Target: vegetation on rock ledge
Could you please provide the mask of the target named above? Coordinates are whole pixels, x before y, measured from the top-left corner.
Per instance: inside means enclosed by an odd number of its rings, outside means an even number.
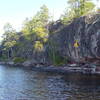
[[[12,28],[12,27],[9,23],[4,26],[4,31],[5,31],[3,35],[3,40],[1,44],[1,48],[0,55],[1,55],[0,60],[5,59],[10,59],[14,61],[16,63],[20,62],[21,63],[28,59],[34,59],[38,61],[38,63],[45,63],[43,64],[49,63],[47,64],[61,65],[65,64],[70,61],[69,58],[71,58],[70,50],[72,44],[67,44],[66,43],[66,47],[59,47],[59,40],[55,40],[56,37],[60,38],[63,43],[63,44],[67,42],[63,38],[64,36],[60,37],[58,33],[67,25],[65,24],[69,24],[73,19],[78,18],[91,12],[94,13],[93,10],[91,11],[95,6],[92,2],[85,0],[68,0],[69,7],[66,11],[61,18],[59,23],[52,21],[51,21],[49,13],[49,11],[46,5],[43,5],[37,13],[37,14],[30,19],[27,18],[24,22],[21,32],[16,32],[16,30]],[[63,49],[65,49],[69,52],[69,56],[68,54],[62,54],[65,53],[61,50]],[[100,9],[98,9],[98,13],[99,11]],[[57,27],[55,26],[58,25]],[[52,27],[51,29],[49,28]],[[52,31],[55,30],[57,31]],[[51,34],[54,33],[56,34]],[[70,39],[69,42],[71,41]],[[63,21],[63,25],[62,23]],[[77,35],[76,37],[78,37]]]

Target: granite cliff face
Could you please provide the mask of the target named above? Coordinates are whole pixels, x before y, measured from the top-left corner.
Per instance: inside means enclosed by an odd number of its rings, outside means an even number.
[[[51,30],[53,30],[53,34],[50,36],[50,40],[51,38],[57,45],[56,50],[57,48],[57,53],[58,51],[60,55],[66,56],[70,57],[74,59],[78,59],[86,57],[100,58],[100,14],[94,14],[96,15],[91,15],[85,16],[75,19],[71,22],[72,23],[66,26],[62,26],[60,22],[58,22],[58,23],[51,26],[50,29]],[[75,44],[77,44],[76,48],[75,45]],[[58,28],[57,26],[58,24]]]
[[[73,62],[73,60],[79,61],[84,61],[84,58],[89,58],[93,58],[92,61],[96,59],[99,59],[99,64],[100,62],[100,14],[96,14],[94,15],[82,16],[82,17],[74,19],[74,20],[69,23],[71,24],[64,25],[60,20],[51,24],[47,25],[49,33],[48,41],[44,44],[43,45],[44,49],[43,50],[38,52],[39,51],[34,51],[33,47],[33,43],[32,41],[28,41],[22,34],[22,33],[19,34],[19,38],[20,37],[18,41],[20,44],[19,46],[15,46],[13,49],[13,51],[17,54],[13,57],[17,58],[16,57],[20,58],[24,58],[28,61],[23,64],[28,65],[32,65],[36,66],[38,64],[49,65],[54,64],[56,65],[58,63],[60,62],[60,64],[65,64],[67,61],[68,60]],[[0,54],[5,54],[5,51],[4,53],[1,47],[1,52]],[[90,60],[92,59],[88,59]],[[56,64],[54,63],[56,62]]]

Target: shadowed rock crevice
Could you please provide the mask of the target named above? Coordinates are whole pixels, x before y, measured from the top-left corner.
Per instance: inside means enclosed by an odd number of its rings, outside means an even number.
[[[100,14],[95,14],[97,15],[92,15],[84,16],[74,20],[71,24],[64,26],[62,27],[64,28],[58,27],[61,28],[60,30],[54,33],[50,36],[50,40],[51,39],[58,44],[57,47],[57,52],[58,50],[60,54],[64,56],[68,56],[75,59],[79,59],[81,58],[88,57],[99,58],[100,56]],[[74,45],[76,41],[77,41],[79,45],[78,47],[74,47]],[[53,25],[51,29],[52,31],[53,29]]]

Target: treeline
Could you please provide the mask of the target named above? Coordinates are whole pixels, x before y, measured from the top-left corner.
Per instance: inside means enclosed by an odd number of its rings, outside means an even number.
[[[51,15],[49,14],[49,10],[46,5],[42,5],[44,6],[40,7],[40,11],[37,12],[33,17],[29,19],[27,18],[24,22],[22,29],[20,32],[16,32],[16,30],[12,28],[12,27],[8,22],[4,27],[4,31],[3,38],[0,49],[0,60],[12,60],[16,62],[23,62],[28,59],[34,59],[40,62],[46,63],[47,61],[54,64],[63,64],[66,62],[67,58],[68,57],[63,57],[58,53],[56,48],[57,44],[58,43],[54,43],[52,38],[51,37],[53,33],[54,35],[54,31],[50,30],[50,26],[57,22],[55,22],[52,20],[51,19]],[[69,7],[61,17],[60,19],[59,19],[62,26],[68,24],[74,19],[92,12],[93,14],[94,12],[93,10],[95,6],[91,1],[85,0],[68,0]],[[100,11],[98,8],[98,12]]]

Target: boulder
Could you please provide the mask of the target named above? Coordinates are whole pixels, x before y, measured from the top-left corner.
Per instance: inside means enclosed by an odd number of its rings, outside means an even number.
[[[13,61],[9,61],[8,63],[7,61],[7,64],[12,65],[14,65],[14,62]]]
[[[37,61],[36,61],[32,59],[33,60],[28,60],[21,64],[26,67],[31,66],[36,66],[37,65]]]

